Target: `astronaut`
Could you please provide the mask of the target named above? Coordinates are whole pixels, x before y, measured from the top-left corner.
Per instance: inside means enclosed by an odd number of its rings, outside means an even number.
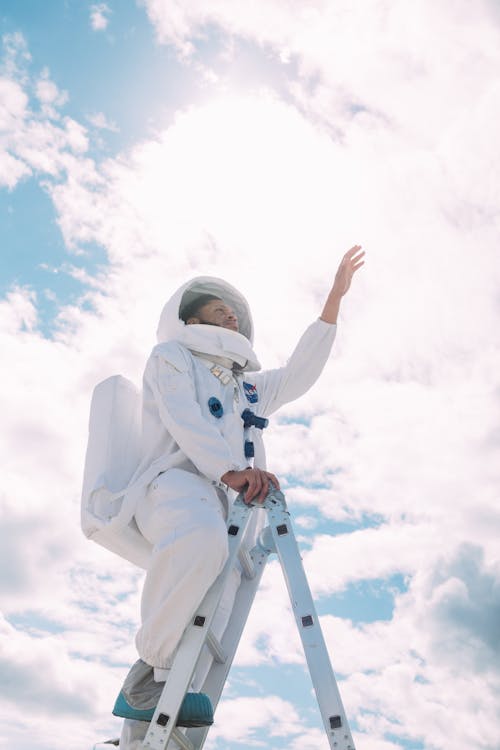
[[[333,345],[340,302],[350,285],[354,272],[363,265],[361,246],[355,245],[343,257],[320,317],[305,330],[286,366],[263,372],[253,348],[253,322],[246,299],[227,282],[211,277],[197,277],[181,287],[164,306],[158,328],[158,341],[146,364],[143,382],[142,411],[142,457],[131,484],[144,487],[135,504],[135,524],[152,549],[141,600],[141,625],[135,640],[140,659],[129,672],[112,712],[125,719],[119,747],[129,750],[139,750],[183,632],[210,586],[222,571],[228,555],[226,520],[229,507],[237,492],[244,490],[246,502],[265,499],[271,482],[279,487],[279,479],[267,470],[262,434],[267,418],[283,405],[303,395],[319,377]],[[209,668],[208,659],[198,667],[193,684],[194,691],[186,695],[177,723],[181,726],[204,726],[214,722],[209,698],[198,692]],[[219,639],[227,625],[240,577],[236,568],[226,589],[213,628]],[[262,511],[254,510],[253,526],[248,533],[256,537],[262,524]]]

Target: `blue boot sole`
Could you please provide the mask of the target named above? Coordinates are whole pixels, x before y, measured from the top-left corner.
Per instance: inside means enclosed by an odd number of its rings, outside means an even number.
[[[186,727],[188,728],[208,726],[212,725],[214,721],[213,716],[213,708],[209,697],[203,693],[187,693],[184,698],[178,716],[176,726]],[[112,714],[119,717],[141,721],[150,722],[154,714],[155,708],[147,709],[137,709],[129,705],[122,692],[120,692],[114,706]]]

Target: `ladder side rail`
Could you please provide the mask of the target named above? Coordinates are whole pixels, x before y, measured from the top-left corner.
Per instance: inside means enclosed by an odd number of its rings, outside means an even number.
[[[269,526],[283,572],[297,626],[299,632],[322,718],[331,748],[338,750],[354,750],[354,744],[321,628],[303,566],[300,553],[283,496],[282,501],[277,503],[269,512]],[[275,499],[282,493],[274,492]]]
[[[228,538],[229,554],[224,569],[205,596],[191,622],[186,629],[176,652],[173,663],[144,740],[142,747],[148,750],[165,750],[173,733],[180,707],[193,678],[196,665],[207,637],[213,618],[222,595],[225,583],[236,562],[239,550],[251,512],[251,507],[245,504],[240,493],[232,508],[228,521]]]
[[[237,591],[233,608],[229,621],[221,641],[222,646],[227,658],[223,663],[213,662],[201,690],[209,696],[215,711],[220,699],[230,670],[246,623],[271,550],[256,545],[249,553],[257,571],[252,579],[243,578]],[[202,750],[210,727],[200,727],[187,730],[187,735],[192,742],[194,750]]]

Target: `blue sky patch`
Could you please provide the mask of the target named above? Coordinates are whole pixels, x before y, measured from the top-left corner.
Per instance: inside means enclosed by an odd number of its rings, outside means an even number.
[[[407,591],[407,584],[403,575],[397,574],[384,579],[363,580],[350,585],[343,591],[327,597],[320,597],[315,604],[319,615],[330,614],[336,617],[348,619],[358,624],[370,623],[383,620],[388,621],[392,619],[396,595]]]
[[[39,612],[33,611],[28,611],[21,614],[13,614],[6,617],[7,621],[16,628],[29,634],[36,637],[43,637],[49,634],[51,635],[65,632],[67,628],[49,617],[43,615]]]

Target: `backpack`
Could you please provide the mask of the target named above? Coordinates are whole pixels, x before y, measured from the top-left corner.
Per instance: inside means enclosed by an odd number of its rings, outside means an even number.
[[[151,546],[139,531],[133,515],[135,509],[133,486],[129,486],[141,459],[141,393],[133,383],[121,375],[114,375],[99,383],[94,389],[90,408],[89,431],[84,470],[81,509],[81,522],[84,535],[140,567],[147,568],[151,552]]]

